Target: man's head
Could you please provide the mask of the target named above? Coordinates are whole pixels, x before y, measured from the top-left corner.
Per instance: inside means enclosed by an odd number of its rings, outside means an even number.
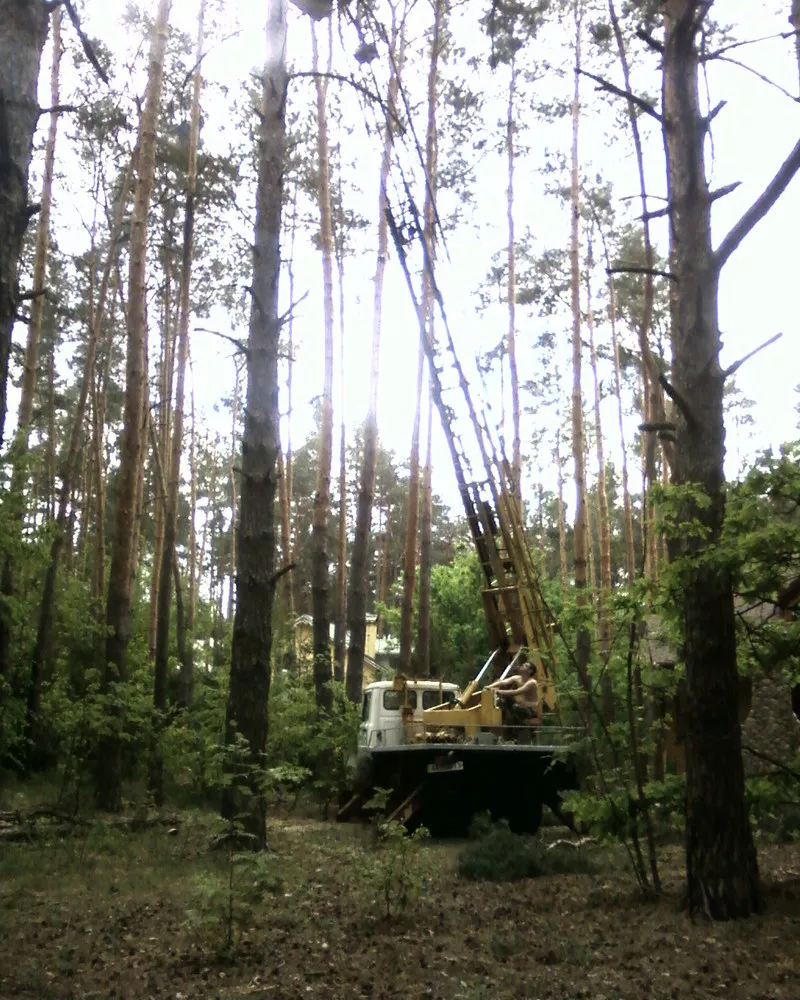
[[[518,675],[525,680],[531,679],[533,672],[532,665],[525,659],[518,666]]]

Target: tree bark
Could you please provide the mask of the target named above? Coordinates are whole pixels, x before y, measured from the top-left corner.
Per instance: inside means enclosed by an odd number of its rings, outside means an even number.
[[[601,415],[601,388],[598,374],[594,332],[594,315],[592,302],[591,279],[587,278],[588,307],[587,312],[587,324],[589,335],[590,357],[594,388],[594,413],[597,468],[597,514],[600,568],[597,606],[599,650],[602,669],[601,680],[601,696],[604,721],[609,724],[614,719],[615,709],[611,677],[607,667],[611,651],[611,624],[608,607],[611,598],[612,578],[611,555],[611,536],[608,501],[606,489],[606,476]],[[588,264],[589,270],[594,265],[590,251]]]
[[[557,502],[560,568],[561,576],[562,590],[565,600],[569,589],[569,578],[567,558],[565,511],[563,496],[564,490],[563,464],[561,452],[561,436],[560,427],[556,428],[556,441],[555,454],[557,470]]]
[[[86,406],[91,381],[94,372],[97,344],[105,317],[105,307],[111,274],[119,255],[119,243],[135,160],[138,155],[135,151],[123,178],[109,235],[109,247],[88,337],[84,369],[77,403],[70,431],[66,457],[63,464],[55,524],[56,530],[51,544],[49,560],[43,587],[36,637],[31,663],[31,681],[28,706],[29,726],[34,734],[38,714],[41,677],[45,666],[50,661],[52,650],[52,632],[57,572],[68,526],[70,500],[78,463],[83,435]],[[117,272],[116,283],[118,288],[120,278]]]
[[[319,711],[329,712],[334,701],[330,683],[333,678],[329,629],[329,558],[327,548],[330,504],[333,425],[333,324],[333,238],[330,184],[330,169],[326,107],[327,83],[318,75],[315,80],[317,104],[317,143],[318,183],[317,194],[320,217],[320,242],[323,276],[324,348],[324,382],[312,529],[312,549],[313,670],[316,702]],[[313,69],[318,73],[319,61],[316,29],[312,23]]]
[[[49,12],[45,4],[31,0],[0,0],[0,169],[2,173],[0,180],[0,449],[3,443],[7,402],[7,383],[12,332],[19,306],[18,265],[24,236],[31,213],[28,198],[28,177],[34,134],[38,120],[37,90],[41,57],[48,31]]]
[[[175,398],[170,459],[167,471],[166,495],[164,507],[164,534],[158,590],[158,602],[153,699],[156,744],[151,773],[150,790],[157,806],[163,805],[163,764],[158,743],[158,735],[167,706],[167,690],[173,570],[175,562],[184,418],[185,380],[189,346],[190,299],[194,243],[195,206],[197,179],[197,158],[200,124],[200,103],[204,33],[205,0],[201,0],[198,16],[188,155],[182,254],[179,293],[178,335]],[[236,405],[238,394],[238,371],[234,400],[234,449],[235,443]],[[231,489],[235,489],[231,467]],[[235,501],[232,516],[235,524]],[[168,449],[164,441],[164,453]]]
[[[344,282],[344,216],[342,211],[334,233],[339,292],[340,386],[339,496],[337,568],[334,615],[334,681],[344,684],[345,678],[346,644],[346,570],[347,548],[347,505],[345,398],[346,394],[345,371],[345,305]],[[339,171],[339,208],[342,209],[341,188],[341,165]]]
[[[416,651],[417,673],[420,678],[430,677],[430,637],[432,546],[432,431],[434,407],[434,401],[429,387],[427,395],[428,410],[425,464],[423,468],[420,513],[420,573]]]
[[[105,667],[102,682],[104,692],[111,694],[116,685],[127,682],[127,656],[132,614],[131,580],[135,571],[136,502],[140,469],[143,457],[143,434],[147,385],[146,271],[147,233],[155,168],[156,141],[171,0],[160,0],[152,40],[147,92],[140,127],[138,170],[131,222],[128,289],[126,384],[117,499],[106,617],[108,632]],[[107,713],[108,731],[99,739],[96,763],[97,801],[100,808],[115,811],[121,807],[122,721],[121,709],[112,696]]]
[[[267,0],[267,59],[264,75],[260,129],[252,292],[247,360],[248,377],[243,435],[237,592],[232,641],[230,685],[226,717],[226,745],[230,746],[238,732],[248,743],[251,772],[243,779],[249,793],[245,796],[235,782],[226,788],[222,804],[223,815],[230,820],[241,815],[256,848],[266,847],[266,810],[261,777],[267,740],[273,605],[275,593],[275,510],[277,454],[280,448],[280,420],[278,400],[278,353],[281,328],[279,313],[280,238],[286,139],[286,0]]]
[[[234,594],[236,575],[236,525],[238,502],[236,468],[236,458],[238,453],[237,436],[237,428],[239,417],[239,410],[240,372],[237,364],[236,371],[232,409],[231,449],[229,455],[228,473],[231,502],[230,559],[230,577],[226,618],[232,622],[234,610]]]
[[[572,109],[571,196],[571,241],[570,246],[572,313],[572,351],[573,373],[572,402],[572,444],[576,498],[576,505],[573,538],[576,601],[579,607],[587,603],[587,527],[585,473],[585,447],[581,377],[582,363],[580,245],[579,132],[580,120],[580,81],[582,14],[582,0],[574,0],[575,39],[575,70]],[[588,693],[591,689],[588,667],[591,652],[591,641],[588,627],[579,626],[576,637],[576,663],[581,684]]]
[[[11,452],[12,473],[8,499],[10,503],[10,530],[17,536],[22,534],[25,506],[24,495],[29,434],[33,410],[44,307],[50,234],[50,221],[55,154],[59,112],[52,110],[45,149],[44,172],[35,248],[32,292],[33,296],[28,332],[16,433]],[[62,51],[61,34],[61,12],[58,8],[53,15],[53,48],[50,85],[51,108],[59,105],[59,74]],[[0,608],[0,678],[8,673],[10,666],[11,625],[6,608]],[[0,588],[0,603],[7,604],[13,596],[15,588],[14,566],[10,555],[2,557]],[[5,158],[3,154],[2,139],[4,101],[0,89],[0,165]],[[4,192],[0,187],[0,221],[3,217]],[[0,276],[0,303],[3,297],[3,280]],[[2,304],[0,304],[0,325],[2,323]],[[7,380],[3,375],[3,394]],[[7,356],[4,362],[6,375],[8,360]],[[2,443],[2,429],[0,425],[0,447]],[[2,58],[2,42],[0,42],[0,58]],[[0,263],[3,252],[0,247]]]
[[[190,449],[190,506],[188,575],[187,588],[187,603],[185,621],[185,631],[184,654],[181,658],[181,666],[179,682],[179,696],[182,707],[187,707],[192,704],[194,683],[194,630],[196,607],[197,577],[197,542],[195,525],[197,501],[196,434],[196,424],[193,369],[190,402],[191,424]],[[191,352],[188,360],[191,368]]]
[[[707,128],[699,107],[697,35],[706,10],[697,0],[668,0],[664,5],[663,117],[670,211],[671,269],[676,278],[671,303],[672,313],[673,385],[685,402],[677,422],[673,482],[701,487],[710,501],[707,506],[686,502],[684,521],[698,520],[709,534],[702,539],[687,531],[675,545],[675,555],[681,558],[684,592],[684,651],[688,704],[686,748],[687,811],[686,828],[688,898],[691,913],[704,912],[713,920],[747,916],[759,908],[758,866],[745,798],[738,706],[738,680],[732,582],[728,566],[713,554],[721,533],[725,510],[723,392],[725,375],[719,364],[718,290],[719,270],[711,244],[710,201],[705,169],[704,145]]]
[[[507,261],[507,292],[508,326],[506,352],[508,357],[512,406],[513,438],[512,455],[512,477],[517,496],[521,498],[521,451],[519,386],[516,355],[516,255],[514,213],[514,165],[515,157],[514,134],[514,113],[516,82],[516,66],[514,56],[511,56],[506,136],[507,178],[507,218],[508,238]]]
[[[422,396],[424,377],[425,347],[420,339],[416,388],[416,399],[409,464],[409,486],[404,561],[403,589],[401,615],[399,669],[409,674],[411,668],[413,625],[413,603],[416,580],[420,497],[420,439]],[[435,1],[428,78],[426,152],[426,193],[424,209],[424,236],[427,247],[427,257],[432,267],[435,259],[435,202],[437,163],[437,139],[436,126],[438,70],[443,3]],[[430,326],[433,315],[433,287],[429,271],[426,267],[423,273],[423,307],[426,323]]]
[[[386,190],[391,164],[391,154],[394,136],[393,120],[398,92],[398,74],[402,67],[404,43],[402,33],[393,12],[391,40],[392,52],[398,52],[392,67],[388,90],[383,152],[381,164],[378,209],[378,255],[374,281],[373,326],[368,412],[364,428],[364,450],[360,481],[347,604],[348,627],[350,635],[347,660],[346,693],[351,702],[360,703],[362,694],[366,631],[368,572],[367,564],[377,464],[377,409],[383,284],[388,250],[388,225],[385,214]]]
[[[800,72],[800,0],[791,0],[790,23],[794,30],[794,38],[799,74]]]
[[[610,319],[614,360],[615,382],[615,392],[617,403],[619,437],[622,457],[621,464],[622,479],[626,566],[629,584],[634,581],[636,574],[633,524],[628,472],[627,451],[624,423],[624,414],[622,400],[619,349],[617,330],[616,292],[613,276],[609,273],[608,281]],[[611,266],[606,255],[607,267]]]

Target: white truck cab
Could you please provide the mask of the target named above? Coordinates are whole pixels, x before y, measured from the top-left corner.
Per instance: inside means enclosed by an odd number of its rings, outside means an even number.
[[[408,680],[401,687],[392,681],[381,681],[370,684],[364,689],[359,737],[359,748],[366,749],[400,746],[407,742],[409,730],[423,731],[423,711],[442,704],[455,702],[459,696],[459,689],[456,684],[429,680]]]

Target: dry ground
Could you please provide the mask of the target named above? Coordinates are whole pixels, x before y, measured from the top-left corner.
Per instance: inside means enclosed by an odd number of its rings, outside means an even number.
[[[800,845],[760,847],[760,863],[765,887],[766,913],[745,922],[717,925],[689,922],[680,907],[681,857],[677,847],[662,852],[665,895],[656,903],[641,899],[617,849],[597,855],[598,874],[548,876],[505,885],[464,881],[455,868],[459,845],[429,842],[421,847],[412,863],[421,880],[420,894],[401,915],[386,922],[374,866],[379,857],[366,829],[294,819],[271,822],[271,852],[260,874],[275,882],[257,906],[244,903],[254,879],[234,869],[234,893],[228,891],[231,872],[227,850],[209,850],[210,818],[185,813],[176,831],[160,825],[136,832],[90,825],[64,836],[40,835],[28,843],[0,843],[0,997],[37,998],[262,998],[266,1000],[393,1000],[416,998],[448,1000],[713,998],[742,1000],[796,1000],[800,995]],[[225,945],[232,902],[235,937],[232,955]]]

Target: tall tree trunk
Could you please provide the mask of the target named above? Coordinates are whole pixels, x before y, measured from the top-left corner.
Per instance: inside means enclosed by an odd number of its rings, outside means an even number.
[[[686,838],[689,909],[719,920],[747,916],[759,907],[758,865],[745,799],[738,706],[738,681],[732,581],[726,562],[714,557],[713,548],[720,538],[725,510],[723,392],[725,375],[719,364],[718,285],[723,246],[715,254],[711,246],[710,199],[705,170],[704,147],[707,125],[700,110],[698,91],[699,56],[695,42],[707,8],[696,0],[669,0],[664,4],[663,119],[670,211],[671,269],[676,278],[671,298],[672,318],[673,384],[683,403],[677,422],[673,482],[701,486],[710,502],[706,505],[686,504],[683,521],[699,520],[708,535],[686,532],[674,547],[684,561],[684,650],[688,704],[686,748]]]
[[[350,635],[347,662],[346,690],[348,698],[355,703],[360,703],[362,694],[366,631],[368,576],[367,564],[376,475],[378,434],[377,411],[383,285],[388,249],[388,225],[385,214],[386,190],[391,164],[391,154],[394,136],[394,118],[404,46],[403,36],[393,11],[391,42],[392,51],[398,53],[393,61],[388,91],[383,150],[381,165],[378,210],[378,255],[374,281],[373,326],[368,412],[364,427],[364,450],[360,481],[347,604],[348,626]]]
[[[424,344],[421,337],[419,348],[416,390],[416,400],[409,465],[409,484],[401,616],[399,669],[409,674],[411,667],[413,624],[413,603],[416,579],[420,496],[420,433],[425,354]],[[438,95],[438,67],[441,44],[441,33],[444,8],[442,0],[435,1],[428,77],[426,151],[426,192],[424,210],[424,236],[427,248],[427,258],[432,268],[435,258],[436,231],[435,226],[435,196],[437,184],[437,141],[436,126]],[[430,327],[434,313],[434,292],[429,267],[423,270],[423,308],[426,324]]]
[[[33,0],[0,0],[0,167],[3,171],[0,186],[0,448],[3,444],[7,401],[7,383],[12,332],[19,306],[18,265],[24,235],[32,212],[28,200],[28,177],[33,139],[39,116],[37,93],[41,57],[48,31],[49,13],[47,5]]]
[[[590,357],[594,388],[594,413],[597,468],[597,515],[600,569],[597,607],[599,651],[603,670],[601,676],[601,695],[604,720],[608,723],[614,719],[615,709],[611,677],[607,667],[611,651],[611,624],[608,607],[611,596],[612,579],[611,556],[611,537],[608,500],[606,489],[606,476],[601,413],[601,388],[598,373],[594,333],[594,318],[590,276],[587,280],[587,324],[589,335]],[[593,265],[592,255],[590,248],[588,266],[590,272]]]
[[[287,270],[290,311],[288,322],[287,406],[286,421],[286,454],[284,463],[282,454],[278,456],[281,464],[281,482],[284,488],[285,506],[282,515],[282,540],[284,555],[284,564],[289,565],[293,559],[292,526],[293,480],[293,447],[292,440],[294,348],[294,297],[294,259],[297,224],[297,203],[298,185],[295,183],[293,193],[293,209],[290,240],[290,249]],[[284,594],[289,617],[293,620],[295,612],[295,598],[294,573],[290,572],[284,575]],[[292,659],[294,656],[295,646],[293,641],[290,645]]]
[[[659,367],[651,349],[649,339],[652,322],[654,299],[654,253],[652,244],[642,142],[638,118],[639,110],[633,100],[628,100],[628,113],[636,158],[639,182],[645,256],[644,295],[641,320],[637,331],[643,367],[644,390],[642,412],[645,423],[663,423],[667,420],[664,394],[659,379]],[[655,535],[656,516],[650,495],[656,481],[656,438],[652,432],[643,432],[643,441],[645,472],[645,484],[642,515],[643,531],[648,550],[644,554],[646,573],[657,583],[658,569],[658,553]],[[614,1],[608,0],[609,13],[616,42],[626,91],[633,93],[625,43]],[[673,460],[672,450],[665,442],[662,449],[666,461],[671,464]]]
[[[49,128],[45,149],[44,172],[35,248],[31,314],[28,331],[16,434],[11,456],[12,472],[9,492],[11,529],[16,536],[22,533],[25,506],[23,494],[26,476],[26,459],[37,377],[39,344],[41,339],[50,237],[50,221],[55,154],[59,112],[51,110]],[[0,588],[0,678],[7,674],[10,666],[11,623],[9,606],[15,590],[14,567],[10,553],[2,557]],[[50,85],[51,107],[59,106],[59,74],[62,51],[61,34],[61,11],[59,7],[53,15],[53,48]],[[2,77],[5,67],[0,70],[0,167],[8,154],[3,153],[3,129],[8,127],[6,100]],[[3,383],[3,409],[0,417],[5,417],[5,391],[8,357],[2,355],[3,347],[0,343],[0,377]],[[3,220],[7,180],[0,178],[0,220]],[[0,342],[3,337],[3,278],[0,274]],[[0,39],[0,59],[4,58],[2,43]],[[0,267],[2,267],[3,251],[0,247]],[[2,424],[0,424],[0,447],[2,443]],[[7,176],[12,179],[14,171],[9,171]],[[0,4],[0,17],[4,8]],[[14,264],[16,281],[16,258]]]
[[[17,427],[18,447],[23,454],[27,450],[28,434],[32,417],[37,377],[39,347],[42,330],[50,237],[50,221],[57,132],[60,112],[50,111],[50,121],[44,156],[44,173],[37,229],[33,276],[33,299],[29,323]],[[61,8],[57,8],[53,14],[52,25],[53,49],[50,86],[51,108],[57,108],[60,103],[59,88],[60,63],[62,54],[61,27]]]
[[[199,7],[188,154],[185,209],[180,280],[177,359],[174,412],[170,459],[167,471],[163,549],[160,568],[153,701],[156,738],[155,754],[152,763],[150,788],[157,806],[163,805],[163,766],[157,734],[163,724],[161,720],[167,707],[167,690],[173,567],[176,559],[176,545],[184,419],[185,379],[189,347],[190,298],[193,257],[197,162],[200,122],[200,103],[204,33],[205,0],[201,0]],[[238,397],[238,373],[234,400],[234,449],[235,443],[236,405]]]
[[[340,215],[339,224],[335,229],[335,246],[339,288],[340,390],[339,493],[339,503],[337,567],[334,614],[334,680],[344,684],[346,655],[346,570],[347,548],[347,501],[345,401],[346,391],[345,368],[345,337],[344,246],[344,217],[341,193],[341,165],[339,171],[339,203]]]
[[[44,667],[50,661],[51,653],[56,581],[59,563],[68,527],[70,499],[77,470],[84,427],[86,404],[94,371],[97,345],[104,319],[109,282],[119,254],[119,241],[129,194],[131,178],[138,153],[135,151],[123,177],[109,236],[109,247],[99,290],[97,303],[92,312],[92,321],[88,334],[84,367],[77,404],[70,430],[66,457],[63,464],[55,525],[56,529],[51,545],[48,566],[45,575],[39,614],[36,640],[32,657],[28,707],[29,727],[35,739],[36,718],[38,714],[41,677]],[[115,282],[119,287],[119,273]]]
[[[519,386],[516,356],[516,255],[514,213],[514,163],[515,159],[514,122],[516,79],[517,74],[515,60],[512,53],[510,65],[506,135],[507,177],[507,218],[508,238],[507,261],[507,290],[508,328],[506,350],[508,357],[512,407],[513,435],[512,460],[512,476],[517,496],[521,498],[521,451]]]
[[[287,79],[286,62],[286,0],[267,0],[268,55],[264,74],[260,132],[253,266],[253,290],[247,360],[248,377],[243,438],[237,592],[232,644],[230,684],[226,721],[226,745],[230,745],[238,732],[248,743],[252,772],[245,780],[248,793],[243,796],[235,783],[226,788],[221,809],[226,817],[242,816],[256,847],[266,846],[266,819],[262,772],[267,739],[273,604],[275,593],[275,510],[277,454],[280,448],[280,420],[278,400],[278,352],[281,327],[279,312],[280,238],[286,134],[285,107]]]
[[[232,405],[232,428],[228,470],[231,505],[230,552],[230,577],[226,618],[232,622],[234,607],[234,592],[236,577],[236,524],[238,504],[236,468],[236,460],[238,452],[237,435],[237,428],[239,416],[239,411],[240,372],[237,364]]]
[[[571,197],[571,239],[570,250],[572,305],[572,349],[573,371],[572,406],[572,443],[576,497],[576,504],[573,539],[576,600],[579,606],[586,605],[587,571],[587,528],[585,470],[585,445],[581,378],[582,364],[580,245],[579,132],[580,120],[580,86],[582,11],[582,0],[574,0],[575,44],[575,61],[574,92],[572,106]],[[581,684],[588,693],[591,689],[588,667],[591,652],[591,640],[588,628],[581,624],[576,634],[576,663]]]
[[[164,282],[163,315],[159,377],[158,429],[155,438],[160,450],[158,456],[164,476],[164,484],[168,487],[170,476],[171,371],[173,362],[172,338],[172,263],[174,248],[172,229],[172,207],[170,203],[164,223],[163,243],[164,247]],[[153,492],[154,498],[153,521],[153,558],[150,578],[148,632],[148,655],[150,660],[155,661],[158,626],[159,596],[164,550],[168,499],[166,493],[156,488]]]
[[[609,273],[608,278],[610,319],[612,336],[615,378],[615,392],[617,403],[619,439],[622,457],[621,462],[626,563],[629,586],[634,581],[636,574],[633,523],[627,457],[627,453],[621,385],[619,346],[617,330],[616,290],[613,276]],[[610,261],[606,255],[607,267],[610,267]]]
[[[790,22],[794,30],[794,37],[798,67],[800,73],[800,0],[791,0]]]
[[[427,427],[425,463],[423,468],[420,513],[420,573],[416,651],[417,673],[420,678],[430,677],[430,637],[432,546],[432,433],[434,406],[433,395],[428,386],[427,401]]]
[[[197,577],[197,544],[196,531],[197,483],[196,452],[196,424],[193,371],[190,402],[191,424],[190,449],[190,475],[189,548],[187,594],[187,604],[185,622],[185,633],[184,654],[181,658],[181,665],[179,683],[179,695],[181,706],[188,707],[193,700],[194,677],[194,630],[196,607]],[[191,369],[191,353],[189,360]]]
[[[324,382],[312,529],[313,672],[317,707],[323,712],[329,712],[334,701],[331,688],[332,672],[329,627],[329,558],[327,549],[330,494],[333,427],[333,332],[334,318],[333,295],[333,240],[328,137],[326,107],[327,84],[318,75],[316,79],[318,184],[317,193],[320,216],[320,242],[323,276],[324,350]],[[318,73],[319,60],[316,30],[312,22],[313,68]]]
[[[561,433],[559,425],[556,431],[556,441],[555,454],[557,470],[557,504],[560,566],[563,596],[566,598],[569,588],[569,578],[567,558],[565,509],[564,502],[564,487],[563,464],[561,452]]]
[[[147,231],[155,168],[156,141],[171,0],[160,0],[153,34],[146,98],[141,120],[137,177],[130,235],[128,294],[126,382],[123,426],[106,619],[108,631],[102,689],[109,694],[117,683],[127,682],[127,655],[132,613],[131,580],[134,569],[137,488],[143,456],[143,434],[147,386],[146,269]],[[112,697],[107,720],[108,730],[99,741],[96,764],[97,799],[99,807],[114,811],[121,807],[122,713]]]

